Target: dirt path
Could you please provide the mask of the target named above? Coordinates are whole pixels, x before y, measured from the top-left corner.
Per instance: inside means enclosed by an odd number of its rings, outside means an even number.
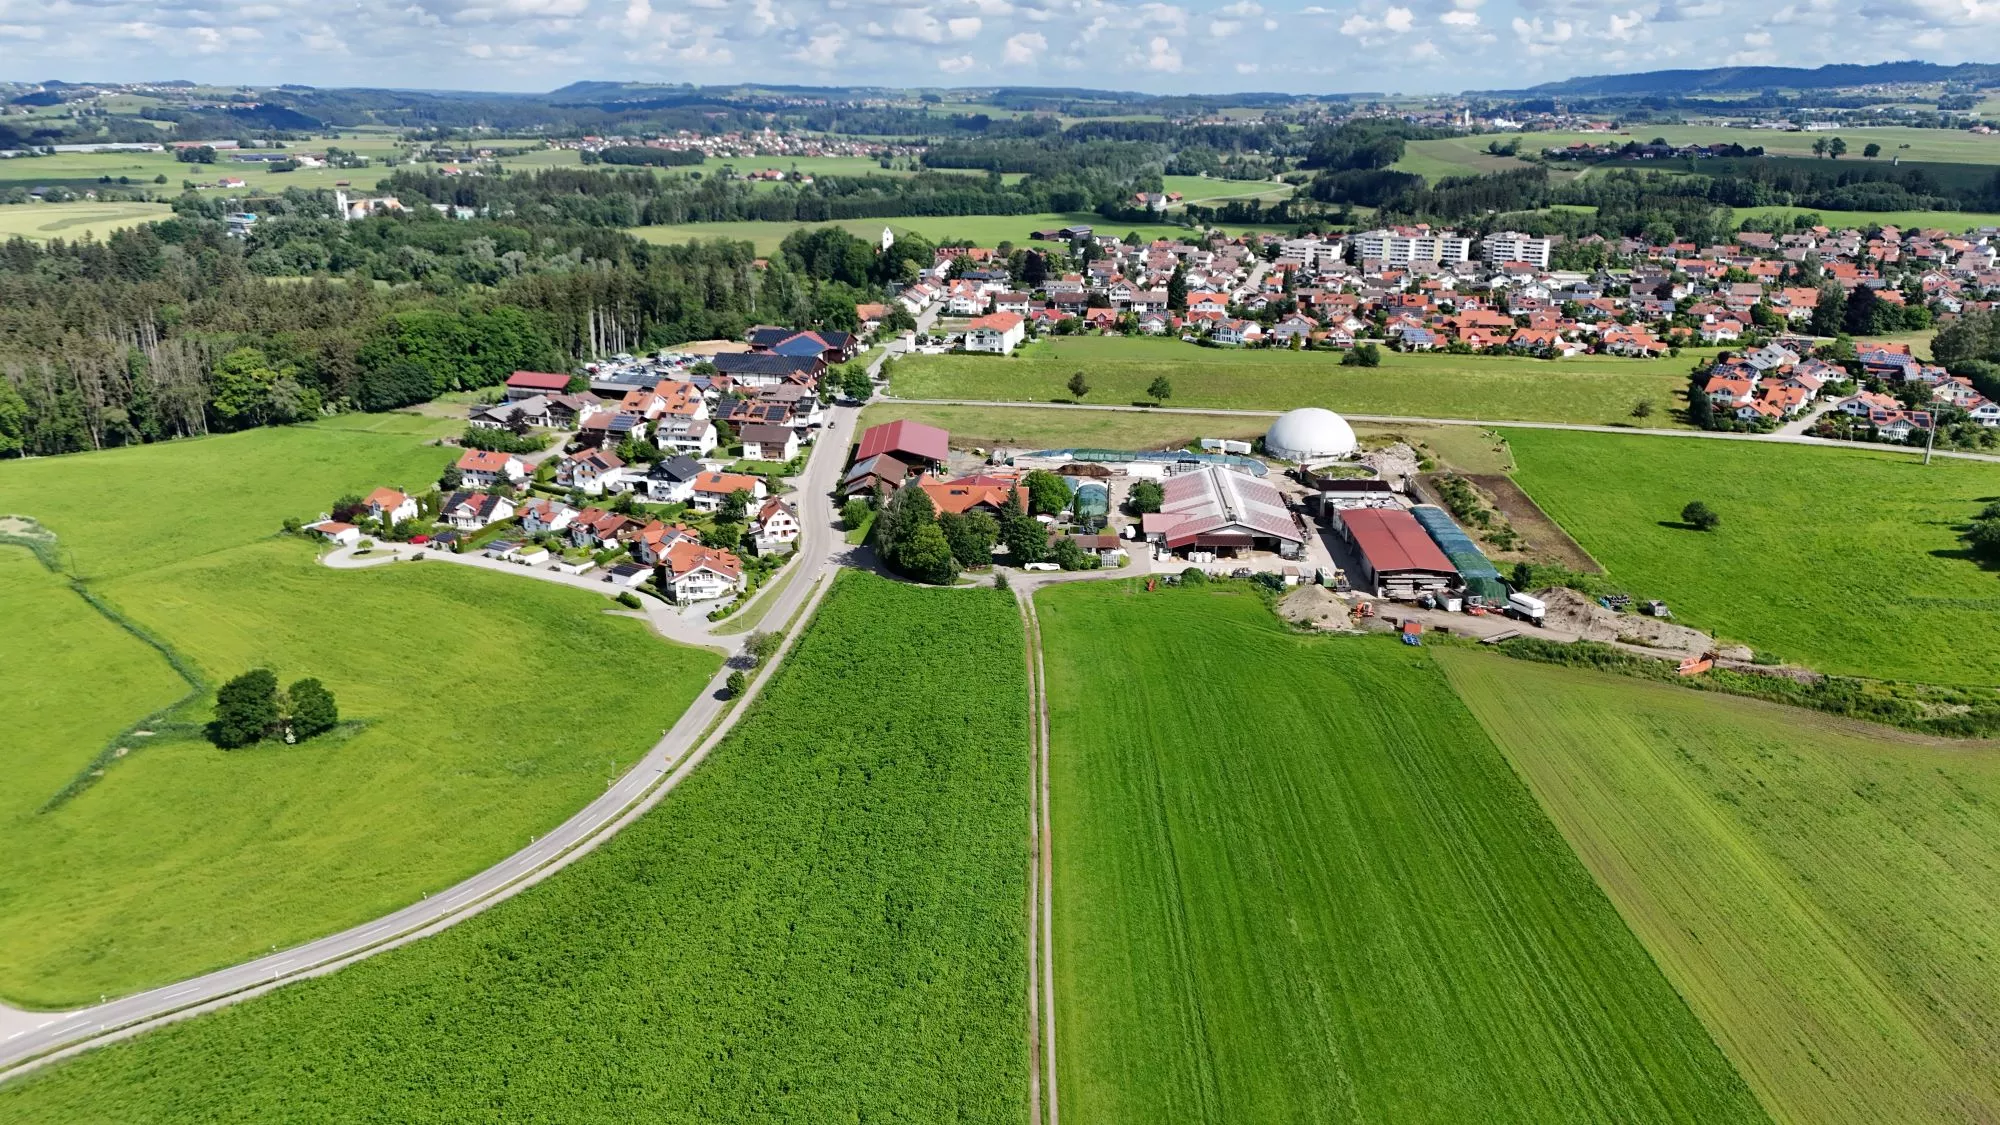
[[[1466,478],[1487,497],[1526,543],[1526,553],[1553,557],[1571,570],[1594,574],[1604,573],[1604,569],[1589,553],[1538,506],[1510,477],[1499,474],[1477,474]]]

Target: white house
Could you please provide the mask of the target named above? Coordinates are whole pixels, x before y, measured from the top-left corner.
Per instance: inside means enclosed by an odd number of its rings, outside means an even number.
[[[688,540],[673,543],[660,563],[662,585],[672,600],[683,604],[715,599],[742,590],[745,586],[741,560],[731,552],[706,547]]]
[[[559,485],[580,490],[588,495],[601,495],[610,488],[624,466],[624,462],[614,453],[604,450],[585,450],[565,458],[558,466],[556,479]]]
[[[576,510],[561,502],[549,499],[535,498],[527,501],[518,508],[518,514],[521,528],[531,534],[563,531],[573,522],[577,514]]]
[[[655,425],[654,441],[661,450],[693,457],[704,456],[716,447],[717,441],[717,429],[709,419],[678,416],[666,416]]]
[[[517,484],[527,479],[528,471],[524,462],[519,458],[510,454],[478,450],[467,450],[456,464],[464,484],[477,488],[488,487],[503,480],[511,484]]]
[[[772,498],[766,500],[753,517],[751,528],[757,552],[762,555],[778,549],[790,550],[801,534],[801,527],[795,510],[783,500]]]
[[[728,497],[738,491],[749,492],[753,501],[763,499],[767,491],[762,478],[746,474],[735,474],[716,471],[699,473],[692,485],[691,505],[698,511],[717,511]]]
[[[325,520],[307,526],[306,530],[310,531],[327,541],[341,547],[353,547],[361,540],[361,533],[359,528],[351,524],[332,520]]]
[[[660,503],[685,503],[692,500],[694,492],[694,481],[703,473],[700,464],[684,454],[657,463],[648,470],[642,486],[648,498]]]
[[[369,494],[363,503],[371,517],[388,526],[416,519],[419,513],[419,506],[415,498],[398,489],[378,488]]]
[[[1025,339],[1025,322],[1020,315],[1013,313],[994,313],[973,319],[968,326],[965,346],[967,351],[1007,355]]]
[[[494,523],[512,518],[517,510],[513,502],[505,497],[476,492],[460,492],[452,493],[445,501],[440,511],[439,521],[461,531],[475,531]]]
[[[739,431],[744,458],[752,460],[787,462],[797,455],[799,449],[798,432],[790,426],[767,423],[745,423]]]

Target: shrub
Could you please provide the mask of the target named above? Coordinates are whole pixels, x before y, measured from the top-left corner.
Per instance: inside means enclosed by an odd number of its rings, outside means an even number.
[[[1197,567],[1188,567],[1183,570],[1180,575],[1181,582],[1186,585],[1203,585],[1207,583],[1208,577],[1206,573]]]
[[[616,601],[620,604],[633,609],[639,609],[643,605],[638,594],[628,590],[617,595]]]
[[[726,681],[726,690],[730,698],[740,697],[747,688],[748,678],[742,670],[731,672]]]
[[[1705,532],[1711,531],[1720,526],[1720,516],[1698,499],[1687,504],[1681,511],[1681,521],[1697,530]]]

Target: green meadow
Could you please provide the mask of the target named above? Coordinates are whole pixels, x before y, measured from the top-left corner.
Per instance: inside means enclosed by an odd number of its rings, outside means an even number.
[[[971,245],[993,247],[1006,240],[1025,247],[1034,231],[1079,224],[1090,225],[1106,234],[1138,233],[1144,239],[1182,239],[1195,235],[1189,228],[1165,224],[1111,223],[1091,213],[1043,214],[997,216],[936,216],[838,220],[824,223],[768,221],[712,222],[630,228],[628,232],[646,241],[665,244],[718,238],[751,241],[761,255],[775,252],[785,236],[796,230],[836,225],[866,239],[875,240],[885,227],[899,234],[911,231],[933,242],[961,241]],[[1228,226],[1227,233],[1238,234],[1257,228]]]
[[[88,236],[101,240],[114,231],[171,217],[169,205],[152,203],[83,201],[79,202],[0,205],[0,241],[17,236],[36,241],[46,241],[58,238],[73,242]]]
[[[341,494],[393,483],[419,489],[450,457],[417,441],[427,419],[378,416],[0,465],[0,513],[30,514],[59,537],[61,563],[110,609],[181,655],[209,691],[164,719],[151,737],[128,729],[189,691],[162,656],[97,612],[21,548],[0,546],[12,581],[1,596],[21,627],[7,631],[0,697],[48,701],[24,720],[33,739],[9,742],[12,784],[0,799],[1,997],[20,1006],[62,1007],[163,983],[369,920],[474,873],[561,821],[640,755],[716,670],[718,656],[665,643],[591,593],[433,562],[356,573],[319,567],[312,544],[275,534],[285,516],[315,516]],[[274,668],[282,681],[318,676],[338,697],[346,727],[309,743],[220,752],[198,736],[217,683],[256,665]]]
[[[1027,1118],[1028,709],[1019,612],[1012,599],[985,591],[928,591],[849,571],[734,732],[660,804],[572,867],[439,935],[198,1019],[174,1024],[0,1086],[0,1119],[12,1122],[459,1122],[473,1120],[596,1122],[944,1122],[1019,1125]]]
[[[1142,590],[1133,582],[1054,586],[1038,595],[1050,695],[1058,1073],[1064,1116],[1091,1122],[1757,1122],[1766,1118],[1746,1086],[1543,814],[1426,652],[1378,639],[1318,638],[1288,633],[1257,598],[1242,590]]]
[[[1648,425],[1674,425],[1667,414],[1685,388],[1688,369],[1709,351],[1653,360],[1590,356],[1560,360],[1384,351],[1380,368],[1342,367],[1339,353],[1259,349],[1202,348],[1172,338],[1049,337],[1005,357],[978,355],[909,356],[891,365],[893,393],[902,398],[1001,401],[1071,401],[1066,382],[1080,370],[1092,387],[1084,402],[1121,405],[1147,401],[1147,387],[1160,375],[1171,381],[1171,407],[1282,410],[1311,405],[1349,412],[1409,416],[1608,424],[1633,423],[1632,410],[1642,400],[1653,404]]]
[[[1536,430],[1508,430],[1518,484],[1635,596],[1665,598],[1678,618],[1769,655],[1831,673],[1948,684],[2000,685],[2000,578],[1967,557],[1957,533],[1988,502],[2000,498],[2000,465],[1944,458],[1922,466],[1920,451],[1832,448]],[[1680,525],[1679,512],[1698,499],[1721,516],[1721,527],[1705,534]]]
[[[2000,1119],[2000,978],[1992,968],[2000,950],[2000,745],[1939,742],[1754,701],[1455,649],[1435,652],[1451,681],[1680,993],[1700,1016],[1776,1121],[1813,1125],[1967,1122]]]

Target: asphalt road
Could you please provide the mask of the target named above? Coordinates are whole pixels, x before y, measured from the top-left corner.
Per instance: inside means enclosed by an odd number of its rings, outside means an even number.
[[[728,664],[635,766],[608,784],[605,793],[557,827],[481,873],[375,921],[223,970],[67,1013],[0,1012],[0,1081],[62,1057],[254,996],[291,981],[320,975],[451,926],[555,873],[653,806],[696,767],[750,703],[810,616],[797,611],[817,601],[832,584],[824,579],[848,554],[830,497],[852,438],[857,410],[836,407],[814,447],[797,491],[803,533],[793,566],[803,568],[780,592],[765,619],[770,628],[787,630],[785,648],[765,666],[733,709],[724,697]],[[707,643],[732,649],[741,638],[713,637]],[[500,569],[526,574],[540,573],[502,564]]]

